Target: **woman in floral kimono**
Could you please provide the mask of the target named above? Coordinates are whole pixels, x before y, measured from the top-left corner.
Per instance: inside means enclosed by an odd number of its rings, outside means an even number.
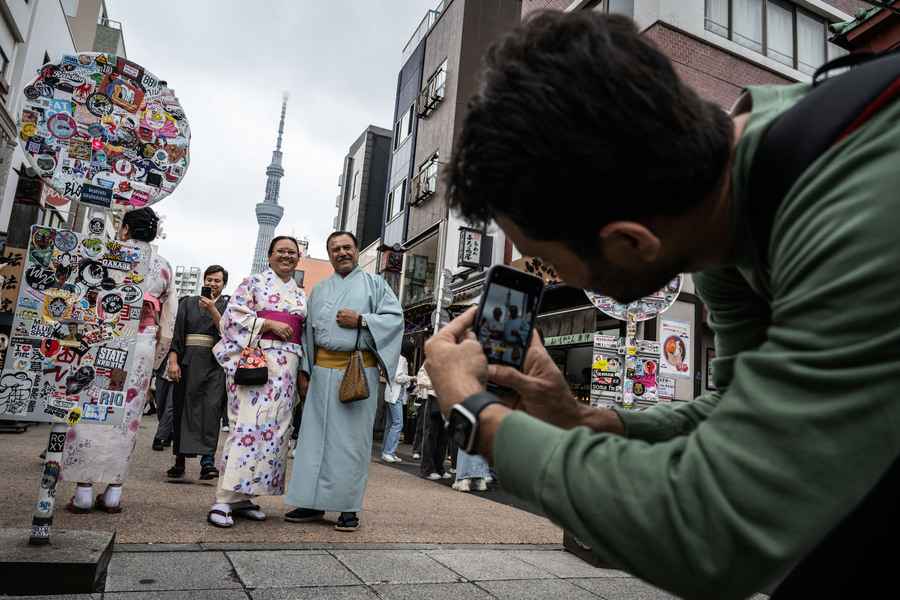
[[[232,296],[220,323],[222,338],[214,349],[215,356],[226,371],[230,433],[222,450],[219,483],[214,504],[208,515],[208,522],[218,527],[231,527],[235,516],[261,522],[267,517],[251,499],[259,495],[282,495],[293,407],[299,386],[303,392],[308,382],[300,370],[302,355],[301,336],[306,315],[306,297],[292,277],[299,258],[299,245],[293,237],[279,236],[269,246],[269,269],[245,279]],[[235,377],[244,349],[258,346],[263,351],[268,371],[268,380],[263,386],[236,385]]]
[[[116,426],[76,425],[69,430],[63,453],[62,479],[77,482],[76,493],[67,506],[67,511],[79,514],[88,513],[95,507],[107,513],[121,513],[122,486],[127,476],[129,462],[134,449],[152,373],[162,362],[171,342],[178,305],[177,294],[172,284],[172,270],[170,264],[150,244],[157,236],[159,219],[152,209],[146,207],[125,213],[117,239],[141,249],[144,263],[137,269],[145,278],[139,283],[143,294],[143,305],[132,365],[125,382],[126,397],[125,415],[121,424]],[[107,489],[94,500],[93,483],[108,483]]]

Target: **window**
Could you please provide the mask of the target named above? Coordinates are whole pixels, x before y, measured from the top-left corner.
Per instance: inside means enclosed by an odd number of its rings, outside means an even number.
[[[394,150],[397,150],[402,143],[408,138],[412,131],[413,121],[413,108],[412,106],[403,113],[395,125],[394,132]]]
[[[352,188],[351,190],[352,198],[357,198],[359,194],[360,190],[360,184],[359,180],[360,172],[358,171],[354,174]]]
[[[417,100],[417,114],[422,118],[427,118],[443,100],[445,96],[447,65],[446,58],[433,74],[429,78],[425,86],[421,92]]]
[[[630,17],[634,17],[634,0],[594,0],[583,7],[589,9],[602,12],[623,14]]]
[[[387,221],[390,221],[402,212],[404,204],[404,194],[406,186],[406,179],[404,179],[391,190],[389,194],[388,200]]]
[[[827,43],[827,20],[808,12],[785,0],[705,0],[705,29],[754,51],[765,55],[780,63],[810,75],[833,54]]]
[[[419,171],[416,177],[414,188],[415,197],[416,201],[423,201],[435,193],[437,189],[438,164],[438,156],[436,152],[433,156],[420,166]]]

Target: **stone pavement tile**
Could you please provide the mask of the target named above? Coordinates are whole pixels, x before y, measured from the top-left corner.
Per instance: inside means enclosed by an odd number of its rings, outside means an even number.
[[[577,600],[597,600],[597,596],[582,588],[575,586],[567,581],[556,579],[546,579],[544,580],[485,581],[478,582],[478,586],[484,589],[499,600],[539,600],[554,599]]]
[[[198,544],[177,544],[157,543],[153,544],[149,543],[132,543],[118,544],[114,545],[114,552],[161,552],[184,551],[191,551],[198,552],[204,549]]]
[[[444,550],[425,553],[470,581],[493,580],[533,579],[553,578],[553,575],[533,565],[518,559],[509,551]]]
[[[0,596],[4,600],[102,600],[102,594],[75,594],[73,595],[57,595],[35,596]]]
[[[462,581],[459,576],[422,552],[410,550],[397,550],[381,551],[371,550],[369,551],[333,551],[332,554],[367,584],[441,583]]]
[[[333,556],[318,552],[296,551],[238,551],[227,553],[240,579],[247,588],[278,588],[328,586],[359,585],[361,581]]]
[[[122,553],[114,554],[109,565],[106,586],[106,592],[170,590],[207,590],[241,588],[240,583],[234,578],[232,567],[225,555],[219,552],[174,552],[153,554],[147,553]]]
[[[514,551],[510,554],[523,561],[543,569],[560,578],[575,578],[630,577],[627,573],[616,570],[597,568],[587,563],[576,556],[566,551]]]
[[[378,600],[376,595],[365,586],[343,586],[338,587],[297,588],[283,589],[258,589],[250,592],[251,600]]]
[[[483,590],[470,583],[442,583],[438,584],[412,584],[390,585],[377,585],[373,587],[382,600],[491,600],[491,596]]]
[[[114,600],[248,600],[247,594],[242,590],[195,590],[191,591],[157,591],[106,593],[103,599]]]
[[[677,600],[677,597],[652,586],[636,578],[596,578],[592,579],[571,579],[567,581],[577,585],[607,600],[617,600],[621,599],[636,600]]]

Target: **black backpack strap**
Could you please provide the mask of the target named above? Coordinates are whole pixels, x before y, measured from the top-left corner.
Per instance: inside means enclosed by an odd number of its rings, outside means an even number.
[[[781,202],[796,181],[816,159],[834,144],[860,126],[882,107],[900,95],[900,53],[892,53],[868,61],[842,74],[818,81],[819,75],[833,69],[857,64],[862,57],[845,56],[824,65],[816,75],[816,84],[805,97],[776,119],[765,132],[753,159],[746,206],[752,236],[761,266],[768,267],[768,252],[774,217]]]

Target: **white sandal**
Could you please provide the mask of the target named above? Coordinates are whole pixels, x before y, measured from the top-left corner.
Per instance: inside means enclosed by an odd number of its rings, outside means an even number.
[[[234,524],[231,508],[228,504],[219,503],[214,505],[208,513],[207,521],[215,527],[224,528],[231,528]]]
[[[265,521],[267,517],[266,513],[263,512],[258,505],[252,504],[248,504],[250,505],[232,508],[232,512],[234,516],[244,518],[253,521]]]

